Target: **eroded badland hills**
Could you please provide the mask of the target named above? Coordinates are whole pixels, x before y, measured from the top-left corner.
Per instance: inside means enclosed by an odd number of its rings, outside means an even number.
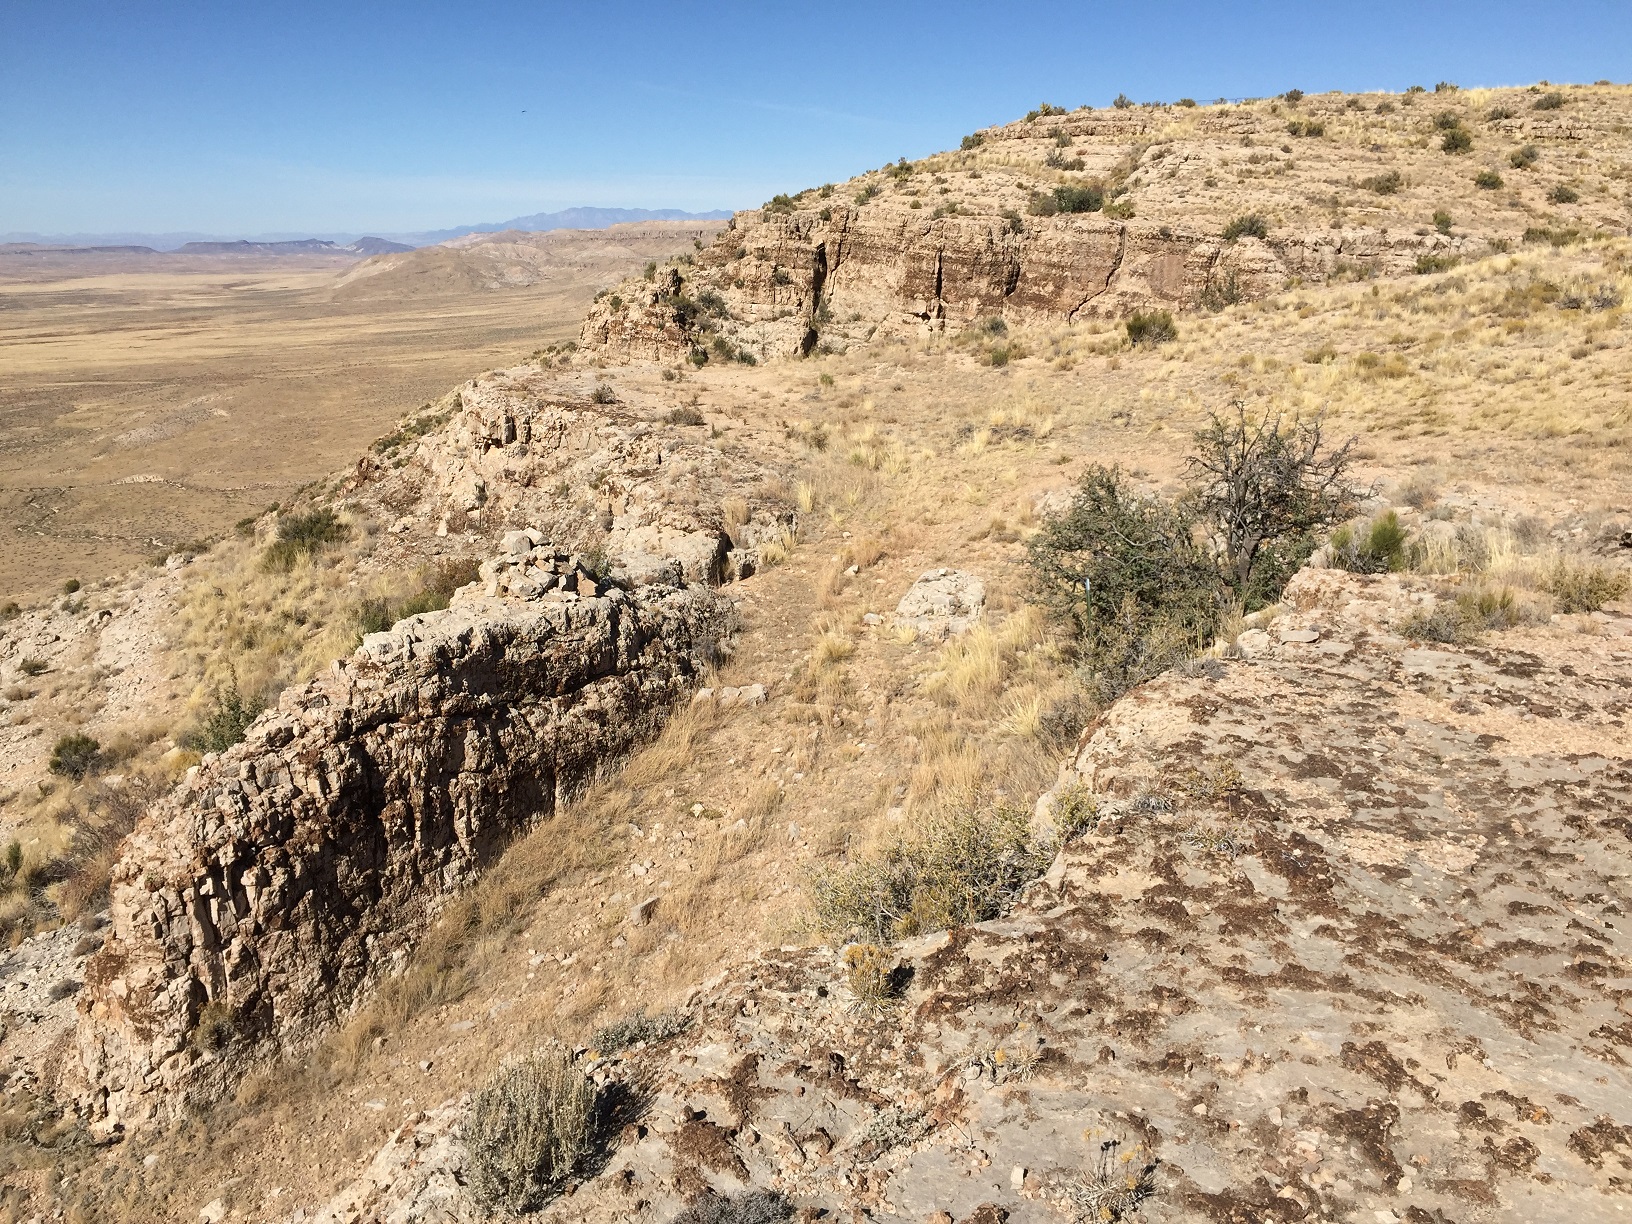
[[[1623,1220],[1632,1201],[1632,608],[1631,89],[1603,84],[1039,110],[944,153],[776,199],[601,286],[575,336],[481,332],[512,357],[454,386],[402,396],[383,436],[325,435],[332,474],[140,567],[9,607],[0,635],[4,959],[0,1211],[7,1220],[557,1221],[1288,1222]],[[398,312],[408,350],[449,296],[528,282],[548,260],[522,235],[362,262],[324,294]],[[77,361],[20,309],[18,360],[45,382]],[[342,371],[280,418],[299,431],[347,386]]]

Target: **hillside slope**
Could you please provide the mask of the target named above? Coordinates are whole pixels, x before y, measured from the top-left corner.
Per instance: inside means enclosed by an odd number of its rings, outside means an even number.
[[[467,235],[438,245],[376,256],[347,271],[337,282],[336,295],[343,300],[374,297],[428,296],[452,292],[526,287],[560,279],[598,277],[611,284],[642,260],[663,260],[691,250],[695,242],[709,240],[718,230],[719,222],[651,221],[619,224],[599,230],[508,231]]]
[[[84,725],[110,746],[81,782],[42,776],[9,796],[35,822],[0,913],[14,935],[77,914],[5,961],[3,1208],[100,1220],[471,1221],[496,1218],[473,1194],[469,1098],[512,1056],[561,1041],[602,1094],[593,1150],[540,1213],[545,1220],[912,1219],[931,1223],[1186,1221],[1616,1219],[1632,1169],[1626,949],[1632,528],[1631,240],[1613,233],[1622,89],[1496,95],[1346,100],[1050,115],[1124,139],[1123,124],[1298,116],[1396,124],[1414,176],[1470,165],[1418,124],[1429,107],[1526,105],[1521,124],[1596,115],[1575,233],[1491,229],[1419,265],[1434,228],[1362,269],[1291,275],[1276,236],[1222,241],[1219,216],[1311,209],[1291,169],[1196,217],[1193,257],[1236,275],[1237,294],[1161,297],[1147,261],[1082,310],[939,290],[945,316],[901,309],[901,254],[886,241],[846,248],[819,291],[737,241],[805,243],[820,195],[740,217],[716,242],[608,289],[580,338],[460,383],[297,500],[131,584],[156,598],[55,600],[22,610],[0,639],[0,679],[20,693],[0,744],[37,745]],[[1238,400],[1250,414],[1323,414],[1330,438],[1357,437],[1362,526],[1393,522],[1403,544],[1390,573],[1340,572],[1320,550],[1274,606],[1226,619],[1211,647],[1111,701],[1077,631],[1040,607],[1027,545],[1095,464],[1116,465],[1138,496],[1176,494],[1197,429]],[[956,820],[1028,833],[1003,872],[1032,878],[998,919],[954,927],[930,904],[866,949],[817,914],[815,886]],[[1096,227],[1141,223],[1142,219],[1021,212],[1020,283],[1037,251],[1076,276]],[[87,717],[104,685],[130,706],[160,677],[192,689],[192,705],[153,700],[140,744]],[[197,737],[229,688],[276,704],[219,754]],[[1042,169],[1005,170],[999,130],[965,153],[994,158],[973,182],[1023,200]],[[1121,312],[1166,305],[1173,332],[1135,342]],[[918,169],[859,211],[908,216]],[[876,305],[878,329],[844,333],[843,301]],[[108,887],[107,840],[143,798]],[[155,607],[176,609],[170,639],[150,631]]]

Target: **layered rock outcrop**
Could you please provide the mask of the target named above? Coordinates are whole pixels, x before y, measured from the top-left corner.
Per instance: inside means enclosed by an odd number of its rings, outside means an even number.
[[[712,658],[728,627],[728,606],[707,588],[618,591],[586,597],[594,578],[579,572],[569,585],[525,599],[493,599],[468,590],[446,611],[411,617],[304,687],[285,693],[276,711],[256,721],[245,741],[209,761],[142,819],[114,872],[108,943],[86,966],[72,1082],[91,1113],[118,1125],[180,1110],[190,1096],[215,1090],[242,1055],[265,1043],[294,1048],[347,1008],[410,947],[446,895],[607,762],[652,731]],[[198,1039],[200,1017],[211,1019],[213,1042]]]
[[[1393,629],[1429,596],[1397,579],[1308,570],[1289,587],[1285,613],[1242,638],[1243,656],[1170,672],[1122,699],[1088,732],[1057,787],[1098,812],[1010,916],[894,948],[895,1001],[855,996],[841,958],[825,948],[772,951],[697,991],[691,1031],[660,1046],[584,1063],[597,1078],[640,1084],[650,1106],[613,1147],[604,1169],[542,1214],[572,1222],[667,1221],[697,1198],[777,1190],[805,1217],[1035,1224],[1102,1218],[1102,1206],[1148,1221],[1597,1219],[1612,1210],[1632,1174],[1632,999],[1625,936],[1632,771],[1626,728],[1632,684],[1632,618],[1493,635],[1477,646],[1419,646]],[[322,1220],[477,1220],[461,1191],[456,1109],[443,1108],[412,1122]]]

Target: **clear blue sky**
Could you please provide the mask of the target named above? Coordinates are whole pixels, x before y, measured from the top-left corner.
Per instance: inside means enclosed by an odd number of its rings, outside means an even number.
[[[1039,102],[1103,105],[1121,91],[1138,100],[1266,95],[1288,89],[1397,89],[1449,79],[1465,86],[1632,77],[1632,4],[1628,0],[1308,3],[956,3],[573,3],[413,0],[389,4],[35,0],[0,0],[0,231],[408,231],[475,222],[579,204],[699,209],[752,206],[776,192],[843,178],[870,166],[947,147],[976,127],[1012,119]]]

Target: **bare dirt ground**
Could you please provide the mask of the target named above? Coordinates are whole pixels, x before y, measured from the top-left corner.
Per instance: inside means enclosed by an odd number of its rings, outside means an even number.
[[[454,277],[412,297],[336,292],[336,281],[358,262],[329,256],[233,257],[0,256],[0,540],[0,598],[15,598],[120,571],[181,543],[215,535],[334,468],[336,456],[356,454],[405,412],[463,379],[573,334],[595,289],[633,270],[647,254],[631,248],[624,263],[582,259],[518,287],[490,289],[487,282]]]

